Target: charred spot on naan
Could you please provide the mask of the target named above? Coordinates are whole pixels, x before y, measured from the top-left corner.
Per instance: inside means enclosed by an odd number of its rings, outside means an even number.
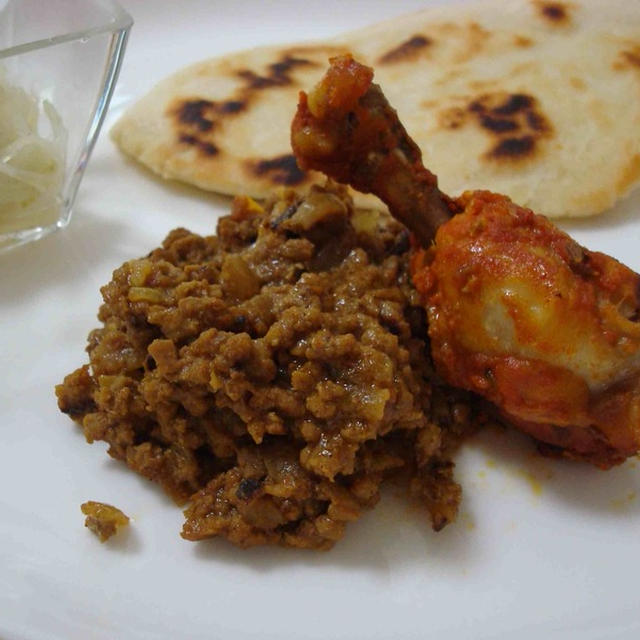
[[[345,48],[328,45],[300,45],[286,48],[282,50],[278,59],[274,62],[267,65],[266,69],[259,72],[255,69],[248,68],[236,70],[235,75],[244,82],[244,87],[240,90],[245,96],[257,91],[281,87],[297,86],[294,76],[296,69],[308,70],[310,68],[318,68],[319,72],[325,67],[327,58],[345,52]]]
[[[537,153],[538,141],[552,134],[552,128],[547,118],[542,112],[537,100],[533,96],[523,93],[499,94],[486,94],[474,100],[468,105],[468,109],[482,129],[494,138],[492,146],[484,155],[488,159],[513,162],[531,158]]]
[[[468,115],[465,109],[455,106],[442,110],[438,115],[439,124],[441,128],[453,130],[460,128],[468,122]],[[426,102],[422,104],[428,107],[429,103]]]
[[[535,41],[531,37],[523,35],[517,34],[513,38],[513,43],[516,47],[521,48],[528,48],[534,45]]]
[[[437,37],[417,34],[393,48],[389,49],[382,56],[377,59],[377,64],[382,66],[407,61],[413,62],[420,56],[432,55],[436,58],[438,48],[447,53],[439,55],[448,61],[447,70],[458,75],[461,69],[451,68],[466,63],[483,54],[493,34],[488,28],[473,20],[454,22],[446,21],[430,25],[429,32],[437,33]]]
[[[204,111],[212,107],[213,103],[206,100],[187,100],[179,107],[177,115],[180,122],[189,125],[193,125],[201,131],[209,131],[213,126],[213,121],[204,115]]]
[[[633,51],[627,51],[623,52],[623,54],[629,64],[640,69],[640,45]]]
[[[192,146],[205,156],[211,157],[218,154],[220,150],[214,139],[215,133],[221,123],[240,115],[249,110],[259,95],[270,89],[278,90],[283,87],[296,87],[297,84],[293,76],[295,69],[323,68],[327,56],[343,50],[332,46],[317,46],[313,45],[292,47],[281,51],[275,62],[269,64],[262,70],[243,68],[236,69],[232,73],[241,83],[231,95],[218,100],[207,99],[197,96],[179,99],[169,106],[165,114],[175,131],[175,138],[180,144]],[[284,182],[284,184],[298,184],[298,182]]]
[[[640,44],[629,43],[623,50],[621,50],[617,58],[612,65],[614,70],[620,71],[621,70],[633,70],[640,71]]]
[[[438,114],[439,127],[450,129],[459,129],[468,124],[479,126],[491,139],[491,145],[483,156],[491,160],[512,162],[525,160],[536,156],[539,141],[552,135],[552,126],[542,111],[536,98],[528,94],[518,93],[497,92],[483,94],[466,102],[464,106],[455,106],[445,109]]]
[[[588,86],[584,79],[578,76],[569,76],[568,81],[570,86],[577,91],[585,91]]]
[[[260,90],[275,87],[287,86],[292,84],[292,78],[290,72],[297,67],[319,66],[316,63],[306,58],[292,56],[288,54],[284,54],[280,60],[272,64],[268,65],[266,75],[261,75],[250,69],[242,69],[236,72],[237,76],[247,83],[247,89],[252,90]]]
[[[548,24],[555,26],[568,26],[571,22],[571,14],[572,4],[564,2],[545,0],[533,0],[533,3],[540,17]]]
[[[242,100],[228,100],[221,102],[216,102],[198,98],[193,99],[181,100],[172,110],[178,120],[181,124],[189,126],[191,125],[200,131],[205,132],[213,129],[217,118],[230,114],[235,114],[243,111],[246,107],[246,102]]]
[[[196,136],[186,134],[182,134],[179,139],[180,142],[193,147],[205,156],[210,157],[217,155],[219,151],[218,147],[213,143],[200,139]]]
[[[180,144],[191,146],[207,158],[219,154],[219,148],[213,139],[214,132],[220,119],[231,114],[237,114],[245,108],[246,104],[243,100],[226,100],[219,102],[196,97],[185,99],[181,99],[169,107],[167,111],[167,116],[171,122],[176,132],[176,138]]]
[[[533,156],[535,153],[536,139],[531,135],[524,135],[516,137],[509,137],[499,140],[487,154],[485,154],[487,158],[512,161],[515,160],[521,160]]]
[[[257,178],[268,179],[272,184],[276,185],[293,187],[294,186],[299,186],[307,179],[307,174],[298,167],[295,157],[291,154],[284,154],[273,158],[257,160],[247,160],[246,165],[247,171],[252,178]]]
[[[432,38],[419,34],[415,34],[407,40],[395,47],[389,50],[378,58],[377,64],[382,65],[410,61],[414,61],[420,56],[422,52],[429,48],[433,43]]]

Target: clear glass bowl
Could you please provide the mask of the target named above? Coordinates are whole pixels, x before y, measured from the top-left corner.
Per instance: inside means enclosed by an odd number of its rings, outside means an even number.
[[[86,165],[100,130],[118,75],[132,19],[117,3],[110,0],[0,0],[0,252],[22,243],[37,239],[68,224],[74,200]]]

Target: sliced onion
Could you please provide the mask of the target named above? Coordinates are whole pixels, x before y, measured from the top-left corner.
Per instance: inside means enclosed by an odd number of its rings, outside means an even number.
[[[49,101],[42,102],[22,89],[11,85],[0,74],[0,233],[4,233],[51,224],[57,220],[64,178],[67,135],[60,116]],[[49,137],[44,137],[40,130],[47,126],[50,131]],[[41,108],[45,119],[38,117]]]

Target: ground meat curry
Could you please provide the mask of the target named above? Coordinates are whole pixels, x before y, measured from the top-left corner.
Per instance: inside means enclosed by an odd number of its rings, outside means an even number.
[[[159,485],[179,503],[188,503],[182,536],[190,541],[220,535],[243,547],[265,543],[328,550],[343,534],[346,524],[377,503],[382,480],[401,471],[412,494],[423,503],[436,530],[454,519],[460,497],[450,456],[458,441],[483,418],[470,395],[444,386],[435,375],[429,359],[425,315],[408,276],[409,235],[405,229],[385,214],[355,211],[343,190],[331,185],[301,195],[289,191],[262,206],[247,198],[236,198],[230,215],[219,219],[216,236],[204,237],[177,228],[149,256],[124,263],[102,290],[104,302],[98,313],[102,326],[89,334],[89,363],[67,376],[56,390],[60,409],[81,424],[87,441],[106,440],[111,455]]]

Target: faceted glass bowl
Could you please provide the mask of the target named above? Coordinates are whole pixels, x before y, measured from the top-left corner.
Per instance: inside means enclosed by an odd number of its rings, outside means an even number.
[[[76,194],[86,165],[100,130],[118,75],[133,19],[113,0],[0,0],[0,251],[39,238],[68,224]]]

